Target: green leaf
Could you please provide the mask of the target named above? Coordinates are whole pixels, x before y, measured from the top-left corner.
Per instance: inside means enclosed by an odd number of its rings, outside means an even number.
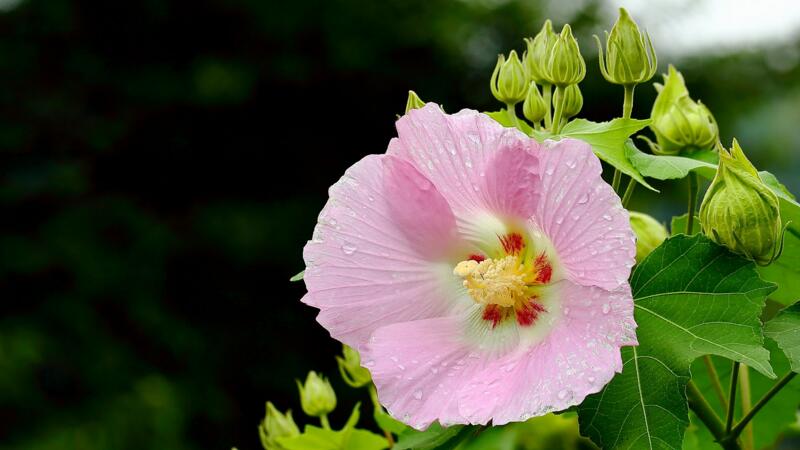
[[[360,403],[357,403],[354,408],[344,427],[338,431],[325,429],[307,424],[302,435],[293,437],[277,439],[279,444],[286,450],[380,450],[389,447],[386,438],[366,430],[356,429],[355,427],[360,417]]]
[[[638,149],[632,141],[628,140],[625,147],[626,154],[632,164],[643,176],[661,180],[685,178],[692,171],[702,172],[705,177],[713,177],[717,167],[716,158],[716,153],[710,150],[698,152],[691,157],[677,156],[656,155],[645,153]]]
[[[377,424],[381,429],[398,435],[408,430],[410,428],[401,422],[393,418],[381,407],[377,406],[374,410],[373,417]]]
[[[506,110],[499,110],[501,111],[490,112],[486,112],[487,115],[505,127],[514,128],[515,126]],[[516,128],[528,135],[532,135],[533,129],[525,120],[518,118],[518,125]]]
[[[291,282],[295,282],[303,280],[305,269],[297,274],[291,277],[289,281]]]
[[[686,234],[686,225],[688,214],[685,213],[679,216],[674,216],[671,221],[670,229],[671,235]],[[694,218],[692,229],[690,234],[696,234],[701,232],[699,219],[696,215]]]
[[[706,354],[715,354],[747,364],[769,377],[775,377],[769,362],[769,352],[763,348],[760,317],[766,296],[776,288],[773,284],[762,281],[758,276],[753,263],[735,255],[701,235],[678,235],[668,239],[636,267],[631,279],[639,347],[627,347],[622,350],[623,370],[599,393],[588,397],[579,407],[581,432],[603,448],[681,448],[684,431],[689,423],[685,388],[690,376],[690,364],[696,357]]]
[[[577,119],[570,122],[564,127],[559,135],[551,137],[557,139],[566,137],[578,139],[588,143],[592,146],[594,153],[601,159],[635,180],[640,184],[654,191],[659,192],[647,183],[640,172],[634,166],[626,155],[626,144],[630,136],[648,125],[650,120],[643,120],[618,118],[608,122],[595,123],[584,119]]]
[[[454,426],[445,428],[441,427],[438,423],[434,423],[424,431],[418,431],[410,428],[399,436],[393,450],[406,450],[411,449],[420,450],[453,448],[469,436],[477,428],[470,426]]]
[[[765,324],[764,330],[764,334],[775,341],[788,359],[790,363],[792,371],[800,373],[800,302],[797,302],[779,312],[777,316]]]
[[[776,441],[796,420],[796,413],[800,398],[800,377],[786,385],[752,420],[754,449],[771,448]],[[713,391],[707,370],[702,360],[697,359],[692,365],[692,380],[706,396],[707,400],[719,417],[724,418],[726,413]],[[776,382],[753,370],[747,370],[750,381],[751,405],[771,389]],[[767,339],[765,343],[771,354],[770,360],[777,374],[789,372],[789,362],[772,339]],[[695,448],[718,448],[710,434],[699,420],[695,419],[699,429],[687,434],[687,441],[692,433],[699,442]],[[723,386],[727,389],[730,383],[731,361],[717,357],[711,357]],[[737,409],[735,417],[737,422],[743,416],[741,387],[737,399]],[[741,437],[746,440],[747,431]]]

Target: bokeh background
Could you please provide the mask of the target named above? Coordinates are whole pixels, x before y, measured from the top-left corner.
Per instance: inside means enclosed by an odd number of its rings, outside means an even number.
[[[463,107],[496,110],[487,85],[498,52],[522,48],[522,38],[536,33],[545,17],[573,25],[588,64],[583,117],[604,121],[620,114],[622,90],[601,80],[591,35],[611,28],[619,1],[421,0],[142,0],[136,1],[0,0],[0,449],[260,449],[256,427],[268,398],[280,407],[299,410],[294,381],[313,368],[331,375],[342,405],[332,420],[341,420],[358,395],[339,381],[333,356],[340,348],[314,320],[315,312],[299,302],[305,287],[287,280],[303,268],[301,250],[326,199],[326,190],[348,167],[366,154],[383,152],[393,133],[393,121],[403,111],[408,88],[454,112]],[[736,136],[757,167],[772,171],[793,190],[800,193],[800,8],[791,1],[642,0],[621,2],[652,35],[663,73],[669,61],[683,71],[694,98],[701,98],[717,116],[724,143]],[[663,203],[640,189],[631,205],[665,220],[684,209],[685,186],[661,183]],[[655,91],[648,84],[637,89],[634,117],[648,118]]]

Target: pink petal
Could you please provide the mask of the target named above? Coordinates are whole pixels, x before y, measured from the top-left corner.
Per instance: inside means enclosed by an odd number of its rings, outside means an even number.
[[[413,320],[441,315],[452,307],[457,281],[453,278],[451,265],[431,257],[444,254],[449,247],[456,244],[454,216],[435,188],[409,163],[391,157],[374,155],[366,157],[346,171],[345,175],[329,190],[330,198],[320,214],[313,238],[303,250],[307,268],[304,279],[308,290],[303,302],[321,309],[318,320],[336,338],[356,348],[360,347],[377,327],[400,321]]]
[[[491,420],[494,425],[523,420],[579,404],[586,395],[597,392],[622,368],[619,347],[623,345],[635,345],[633,305],[629,288],[625,287],[613,292],[563,281],[554,287],[561,299],[561,315],[554,327],[537,343],[527,344],[523,329],[519,335],[509,335],[505,346],[508,350],[499,353],[468,336],[465,316],[453,316],[396,324],[379,329],[363,350],[363,359],[371,371],[381,400],[393,416],[418,429],[425,429],[433,420],[445,425],[462,423],[485,424]]]
[[[552,242],[569,278],[581,284],[598,286],[607,289],[613,289],[626,283],[635,259],[635,236],[630,225],[627,211],[622,207],[620,199],[609,185],[601,179],[602,168],[599,160],[593,153],[589,145],[581,141],[570,139],[565,139],[555,143],[549,142],[549,147],[539,153],[542,177],[541,200],[537,209],[535,220]]]
[[[512,215],[524,220],[533,211],[525,211],[530,205],[534,185],[533,174],[537,172],[538,162],[533,152],[539,148],[539,144],[517,130],[503,127],[486,115],[470,110],[464,110],[454,115],[445,115],[437,105],[429,103],[423,108],[411,111],[396,122],[399,137],[391,141],[387,153],[411,161],[436,187],[450,205],[459,220],[471,221],[477,213],[490,212]]]

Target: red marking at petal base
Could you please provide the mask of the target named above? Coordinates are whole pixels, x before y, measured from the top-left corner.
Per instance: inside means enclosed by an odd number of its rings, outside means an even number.
[[[502,315],[501,307],[497,305],[489,305],[485,307],[483,314],[483,319],[492,322],[492,328],[494,328],[501,319]]]
[[[529,326],[533,324],[541,313],[547,310],[533,297],[524,305],[516,310],[516,318],[519,325],[524,326]]]
[[[485,256],[477,254],[470,254],[468,258],[468,260],[472,260],[480,263],[481,262],[485,260],[486,258]]]
[[[507,254],[515,255],[519,253],[523,249],[525,245],[524,240],[521,234],[517,233],[510,233],[505,236],[499,238],[502,245]]]
[[[538,256],[533,266],[537,269],[537,276],[535,281],[539,283],[546,284],[551,280],[552,274],[552,267],[545,253]]]

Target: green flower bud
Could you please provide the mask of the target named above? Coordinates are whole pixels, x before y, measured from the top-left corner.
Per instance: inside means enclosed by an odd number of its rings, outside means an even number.
[[[558,38],[558,36],[553,30],[552,23],[548,18],[539,33],[533,38],[525,38],[527,49],[523,56],[526,71],[529,78],[530,79],[541,85],[550,84],[546,75],[545,69],[550,51]]]
[[[408,98],[405,110],[406,115],[410,110],[421,108],[425,106],[425,102],[421,100],[418,96],[413,90],[409,90],[408,94]]]
[[[583,98],[580,90],[577,84],[567,86],[564,90],[565,94],[565,101],[562,116],[566,120],[578,114],[582,108],[583,104]],[[553,105],[559,105],[561,101],[561,90],[556,90],[553,100]]]
[[[527,77],[523,66],[516,52],[512,49],[507,60],[502,54],[498,56],[498,60],[490,81],[490,85],[492,93],[496,99],[505,104],[509,105],[513,105],[524,100],[528,89]]]
[[[598,45],[599,61],[601,72],[606,80],[611,83],[623,85],[634,85],[645,82],[653,77],[657,68],[657,61],[650,37],[646,32],[642,34],[637,25],[624,8],[620,8],[620,15],[610,34],[606,33],[606,57],[604,58],[601,40],[595,35],[594,37]]]
[[[284,414],[277,410],[271,402],[266,402],[266,413],[265,417],[259,425],[259,434],[262,445],[265,450],[283,450],[283,447],[278,444],[276,439],[283,437],[292,437],[299,436],[300,432],[292,417],[291,410],[289,410]]]
[[[371,376],[369,371],[360,365],[360,356],[356,350],[344,344],[343,349],[343,357],[336,356],[339,369],[342,377],[347,384],[355,388],[363,387],[371,382]]]
[[[719,152],[720,159],[716,175],[706,193],[701,206],[699,216],[703,232],[714,241],[727,247],[734,252],[745,256],[761,265],[767,265],[779,255],[782,244],[782,232],[778,198],[762,181],[756,169],[745,156],[737,141],[735,139],[730,152],[720,147]]]
[[[547,112],[547,105],[538,88],[535,81],[531,81],[529,86],[528,93],[523,104],[523,113],[526,118],[535,124],[541,121],[545,116]]]
[[[568,24],[563,27],[562,31],[550,49],[545,67],[546,78],[550,83],[560,87],[565,87],[571,84],[576,84],[583,80],[586,70],[585,63],[579,49],[578,43],[572,34],[571,28]]]
[[[639,263],[664,241],[669,235],[664,225],[659,222],[654,218],[646,214],[634,211],[630,211],[630,220],[631,226],[637,238],[636,245],[636,262]]]
[[[700,102],[694,102],[689,96],[683,77],[674,67],[669,65],[669,74],[664,76],[664,85],[655,84],[658,94],[651,113],[652,123],[650,127],[656,135],[658,146],[652,146],[654,153],[671,155],[688,152],[700,149],[710,149],[719,139],[718,126],[711,112]]]
[[[328,380],[321,376],[317,375],[314,371],[310,371],[304,385],[297,381],[298,388],[300,393],[302,410],[309,416],[316,417],[328,414],[335,409],[336,403],[336,396],[334,391]]]

